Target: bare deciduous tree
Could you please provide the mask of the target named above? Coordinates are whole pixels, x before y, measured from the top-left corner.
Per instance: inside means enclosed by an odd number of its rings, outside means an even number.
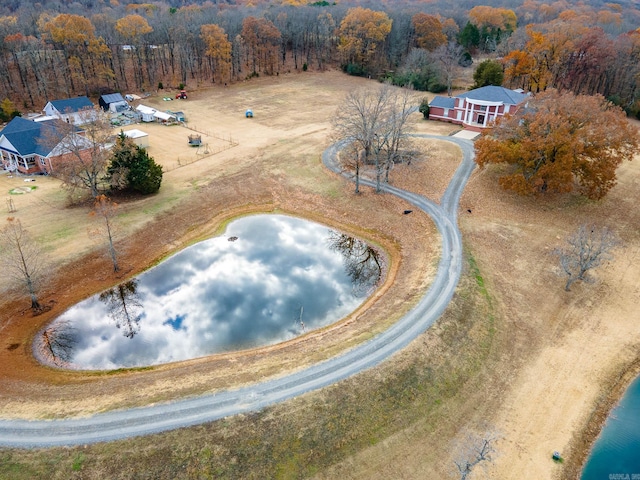
[[[388,125],[386,129],[388,140],[385,147],[385,183],[389,183],[389,174],[391,167],[401,159],[400,152],[406,139],[405,132],[405,128],[410,114],[416,111],[416,108],[412,106],[414,99],[412,90],[408,89],[404,89],[391,96]]]
[[[495,444],[498,438],[498,434],[491,432],[481,435],[468,433],[458,448],[457,455],[454,460],[456,475],[460,480],[466,480],[469,476],[475,467],[484,462],[490,463],[493,459],[492,456],[496,453]]]
[[[44,132],[43,137],[39,140],[42,145],[52,149],[54,156],[60,157],[54,165],[51,173],[62,181],[64,186],[71,192],[81,189],[89,190],[93,198],[97,197],[105,180],[106,170],[110,156],[107,147],[111,140],[112,134],[109,122],[105,115],[99,110],[88,110],[81,113],[83,129],[79,130],[75,125],[60,120],[55,122]]]
[[[355,190],[356,195],[360,193],[359,184],[360,186],[360,170],[364,161],[363,156],[355,142],[351,142],[339,152],[339,161],[342,167],[345,169],[353,171],[354,176]]]
[[[345,234],[333,231],[331,231],[328,239],[330,248],[342,255],[345,267],[345,271],[352,281],[354,294],[359,295],[367,293],[370,289],[378,284],[382,277],[383,260],[379,252],[365,242]]]
[[[370,161],[375,136],[380,127],[387,100],[390,93],[389,85],[383,85],[380,89],[362,88],[349,92],[336,113],[333,121],[333,125],[340,139],[350,139],[357,144],[364,151],[366,163]]]
[[[448,42],[448,43],[437,48],[431,55],[435,62],[440,65],[440,70],[446,82],[448,96],[452,96],[452,88],[453,78],[465,49],[455,42]]]
[[[114,320],[116,327],[123,329],[123,335],[128,338],[132,338],[140,331],[140,321],[144,312],[144,309],[137,291],[137,280],[134,279],[119,285],[100,294],[99,299],[106,304],[110,317]]]
[[[32,309],[35,313],[43,310],[38,300],[38,286],[44,271],[44,259],[40,247],[28,234],[18,219],[10,217],[7,224],[0,232],[0,246],[2,250],[0,261],[4,272],[25,286],[30,296]]]
[[[568,277],[567,281],[565,285],[565,290],[569,291],[571,286],[574,282],[579,280],[583,281],[587,279],[586,274],[590,270],[613,258],[611,251],[621,243],[616,234],[606,227],[599,228],[594,225],[586,225],[582,224],[576,232],[568,237],[566,241],[567,245],[553,251],[559,257],[560,265]]]
[[[53,323],[43,330],[38,346],[43,356],[50,359],[55,364],[59,366],[67,365],[73,356],[73,347],[78,341],[76,329],[71,325],[69,321],[62,321]]]
[[[382,175],[386,168],[386,178],[388,182],[388,171],[397,158],[401,143],[404,138],[404,128],[409,115],[415,110],[410,105],[410,92],[406,90],[399,90],[385,83],[379,89],[362,88],[349,93],[339,108],[333,121],[333,125],[338,139],[351,141],[352,147],[350,154],[342,157],[347,160],[349,166],[355,166],[356,188],[356,193],[359,192],[360,151],[363,155],[362,162],[366,164],[374,164],[376,175],[376,191],[381,191]]]
[[[107,239],[109,254],[113,264],[114,273],[119,271],[119,267],[116,250],[114,244],[114,230],[113,219],[116,213],[117,204],[113,202],[105,195],[100,195],[96,197],[94,204],[94,208],[90,215],[100,218],[98,219],[104,222],[100,234]]]

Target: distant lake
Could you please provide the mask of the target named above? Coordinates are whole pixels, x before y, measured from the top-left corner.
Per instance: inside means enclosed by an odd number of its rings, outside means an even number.
[[[34,344],[34,352],[41,362],[72,369],[111,369],[154,365],[278,343],[336,322],[352,313],[380,283],[382,276],[382,258],[378,251],[364,242],[316,223],[290,216],[265,214],[241,218],[229,224],[224,235],[204,241],[184,249],[141,275],[74,305],[39,333]]]
[[[618,405],[611,411],[600,435],[594,444],[582,474],[581,480],[640,480],[640,376],[631,383]]]

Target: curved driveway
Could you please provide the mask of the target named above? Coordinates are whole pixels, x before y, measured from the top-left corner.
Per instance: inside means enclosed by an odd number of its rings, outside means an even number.
[[[431,286],[413,310],[387,330],[369,341],[338,356],[291,374],[238,389],[219,392],[158,405],[109,412],[88,417],[53,420],[0,420],[0,446],[30,448],[95,443],[160,432],[208,422],[235,414],[259,410],[265,407],[335,383],[376,365],[403,348],[433,324],[442,313],[452,297],[460,277],[462,257],[461,236],[456,224],[459,198],[474,167],[472,142],[466,140],[428,135],[412,135],[416,137],[448,140],[461,146],[463,159],[445,192],[439,205],[422,196],[387,185],[382,186],[383,191],[398,196],[431,216],[442,236],[442,255],[435,278]],[[337,153],[343,144],[338,143],[328,148],[322,155],[323,163],[333,171],[340,173],[336,160]],[[376,186],[373,182],[361,178],[362,185]]]

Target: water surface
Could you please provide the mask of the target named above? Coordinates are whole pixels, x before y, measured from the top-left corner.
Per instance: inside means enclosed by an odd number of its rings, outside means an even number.
[[[225,235],[201,242],[182,251],[141,275],[75,305],[41,332],[34,347],[37,355],[42,361],[65,367],[83,369],[108,369],[152,365],[277,343],[330,324],[346,316],[358,307],[381,279],[381,260],[377,251],[362,241],[312,222],[282,215],[257,215],[239,219],[229,224]]]
[[[582,474],[581,480],[640,480],[640,376],[631,383],[618,405],[611,411],[600,435],[595,442]]]

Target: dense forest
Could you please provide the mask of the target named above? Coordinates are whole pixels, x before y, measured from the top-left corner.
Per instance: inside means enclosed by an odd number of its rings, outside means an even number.
[[[42,108],[46,100],[81,95],[94,96],[111,91],[138,92],[183,85],[192,88],[208,84],[234,82],[255,76],[340,67],[350,74],[389,79],[397,84],[410,84],[421,90],[442,91],[451,86],[451,69],[482,54],[494,57],[502,65],[505,86],[540,92],[550,87],[588,94],[601,94],[634,115],[640,110],[638,83],[640,79],[640,12],[632,2],[607,3],[598,1],[545,3],[537,0],[513,1],[450,1],[308,2],[297,0],[267,1],[220,1],[192,2],[177,0],[132,3],[125,0],[46,0],[36,3],[0,0],[0,93],[4,115],[11,104],[16,112]]]

